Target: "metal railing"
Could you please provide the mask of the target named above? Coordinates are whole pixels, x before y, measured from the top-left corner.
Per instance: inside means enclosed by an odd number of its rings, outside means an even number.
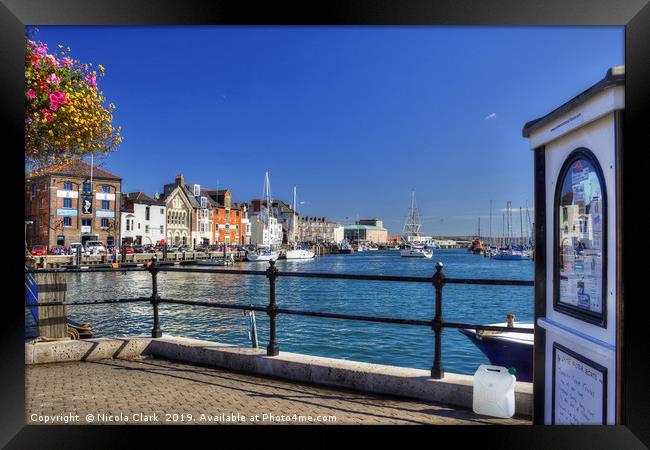
[[[26,273],[56,273],[117,272],[148,271],[152,278],[152,293],[150,297],[111,299],[98,301],[52,302],[36,305],[40,307],[62,305],[71,306],[115,303],[150,302],[153,308],[153,326],[151,334],[154,339],[162,336],[159,317],[159,307],[161,303],[265,312],[269,317],[269,340],[266,350],[268,356],[278,356],[279,347],[276,337],[276,317],[281,314],[408,325],[431,327],[434,333],[434,358],[430,377],[441,380],[444,376],[444,369],[442,361],[442,332],[444,328],[457,328],[494,331],[502,331],[531,334],[535,331],[531,328],[509,327],[443,321],[443,287],[448,284],[503,286],[535,286],[533,281],[517,280],[447,278],[443,272],[443,264],[439,261],[435,266],[435,272],[432,277],[320,273],[279,271],[272,260],[266,271],[231,269],[202,269],[181,267],[159,266],[155,257],[147,263],[147,267],[95,268],[86,268],[26,269]],[[276,280],[280,277],[293,277],[377,281],[420,283],[431,283],[435,291],[435,312],[432,320],[421,320],[333,313],[280,308],[276,301]],[[197,301],[167,298],[161,298],[158,293],[158,282],[157,277],[159,272],[212,273],[239,275],[266,276],[269,283],[269,304],[265,307],[209,301]]]

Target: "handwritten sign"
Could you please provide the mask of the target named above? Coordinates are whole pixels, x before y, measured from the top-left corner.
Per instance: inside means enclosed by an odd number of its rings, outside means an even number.
[[[599,425],[606,423],[606,368],[599,365],[557,344],[553,345],[553,424],[582,425],[582,424]]]

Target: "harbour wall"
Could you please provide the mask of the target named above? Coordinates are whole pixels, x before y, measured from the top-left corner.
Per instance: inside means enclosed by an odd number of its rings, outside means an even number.
[[[438,380],[430,378],[430,371],[282,352],[277,356],[269,357],[264,350],[249,348],[214,342],[165,335],[157,339],[141,336],[117,338],[105,338],[78,340],[61,340],[45,342],[26,342],[25,347],[25,364],[35,364],[78,361],[97,361],[105,359],[130,359],[148,355],[184,362],[305,383],[349,389],[362,392],[380,394],[438,402],[470,409],[473,405],[473,376],[451,373],[446,373],[443,379]],[[517,382],[515,388],[515,410],[518,415],[532,417],[533,394],[532,383]]]

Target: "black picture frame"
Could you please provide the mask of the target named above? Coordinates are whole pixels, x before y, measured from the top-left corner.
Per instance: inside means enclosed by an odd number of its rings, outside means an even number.
[[[556,179],[556,186],[553,207],[554,214],[553,229],[553,304],[554,310],[592,324],[605,328],[607,327],[607,297],[608,253],[607,249],[608,241],[608,222],[609,215],[608,206],[607,189],[601,165],[593,152],[587,148],[581,147],[572,151],[565,160]],[[560,205],[562,190],[566,177],[570,175],[572,165],[581,160],[585,160],[593,167],[600,184],[602,200],[602,259],[601,312],[595,312],[583,309],[561,301],[560,294],[560,242],[559,229],[561,205]]]
[[[602,426],[607,424],[607,398],[608,374],[607,368],[599,364],[556,342],[554,342],[552,348],[552,356],[553,360],[552,367],[552,405],[551,424],[555,426],[556,398],[556,355],[558,350],[570,356],[602,374],[603,378],[603,390],[602,394],[603,402],[602,406],[603,410]]]
[[[612,1],[608,0],[547,0],[540,2],[509,0],[414,0],[407,3],[354,0],[346,2],[256,3],[229,1],[175,0],[96,0],[92,2],[77,0],[0,0],[0,57],[3,69],[0,74],[5,120],[0,122],[6,149],[17,149],[24,145],[23,85],[24,25],[291,25],[365,25],[586,26],[625,26],[626,102],[623,133],[627,148],[625,163],[619,166],[621,188],[618,193],[627,204],[633,203],[637,195],[633,183],[646,175],[643,149],[647,144],[647,122],[650,67],[647,63],[647,50],[650,46],[650,7],[647,0]],[[368,427],[362,430],[364,441],[403,437],[402,432],[435,442],[443,436],[462,443],[473,438],[482,446],[489,442],[501,448],[556,448],[559,442],[564,448],[641,448],[650,445],[650,391],[646,388],[650,364],[646,319],[650,306],[640,295],[645,291],[643,267],[638,266],[632,251],[622,253],[621,283],[627,287],[622,291],[626,304],[620,316],[625,325],[622,331],[623,368],[621,426],[611,427],[410,427]],[[0,390],[3,406],[0,410],[0,446],[6,448],[123,448],[144,439],[150,447],[170,446],[172,435],[181,435],[185,439],[225,442],[232,438],[240,439],[243,432],[258,431],[268,443],[286,444],[287,428],[269,426],[260,431],[245,426],[216,429],[212,427],[105,426],[99,427],[63,426],[50,427],[24,425],[24,348],[22,319],[25,306],[20,302],[8,302],[2,315],[6,322],[0,353],[2,381]],[[360,430],[354,427],[291,428],[294,443],[302,433],[309,446],[321,435],[324,443]],[[22,261],[18,259],[23,246],[22,239],[9,239],[5,246],[7,261],[6,278],[15,281],[23,279]],[[6,152],[6,182],[18,186],[25,181],[19,152]],[[8,211],[17,210],[17,214],[6,214],[6,225],[12,230],[23,230],[24,201],[20,194],[7,198]],[[621,236],[637,235],[638,212],[629,207],[621,212]],[[543,190],[536,188],[536,232],[545,232],[544,208],[537,210],[537,206],[544,204]],[[536,315],[543,318],[546,284],[536,284]],[[15,298],[22,296],[23,286],[10,282],[6,289]],[[535,351],[535,377],[542,367],[543,354]],[[544,344],[543,333],[535,333],[536,348]],[[536,280],[542,276],[536,257]],[[543,162],[542,149],[534,153]],[[635,141],[644,147],[633,150]],[[246,434],[250,438],[262,437]]]

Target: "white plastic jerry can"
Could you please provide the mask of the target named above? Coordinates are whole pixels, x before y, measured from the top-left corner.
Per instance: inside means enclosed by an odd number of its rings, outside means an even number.
[[[514,375],[515,370],[499,366],[487,365],[481,365],[474,375],[473,390],[473,411],[477,414],[486,415],[503,418],[509,418],[513,416],[515,412],[515,395],[514,391],[516,379]]]

